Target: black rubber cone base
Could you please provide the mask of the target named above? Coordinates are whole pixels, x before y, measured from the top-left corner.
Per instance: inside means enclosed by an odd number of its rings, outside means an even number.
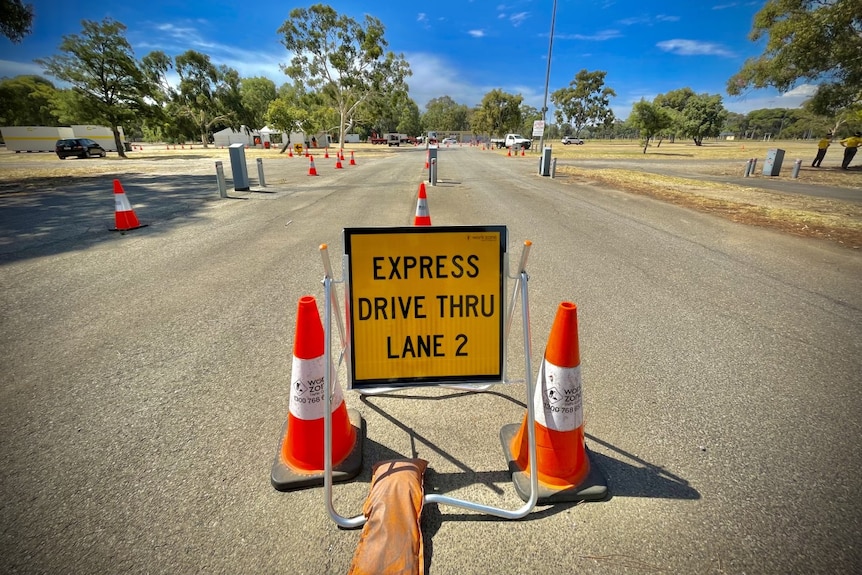
[[[274,488],[279,491],[288,491],[323,485],[325,472],[321,470],[310,472],[294,469],[281,460],[281,450],[287,431],[287,423],[286,421],[278,444],[271,472],[271,482]],[[354,428],[356,439],[352,450],[342,462],[333,467],[332,476],[333,482],[344,482],[354,478],[362,471],[362,448],[365,437],[365,422],[360,413],[354,409],[347,409],[350,424]],[[324,446],[321,442],[321,451]]]
[[[116,228],[109,228],[109,231],[116,232],[124,233],[130,231],[143,228],[148,227],[149,224],[143,224],[138,226],[127,228],[121,229],[114,227]]]
[[[538,505],[543,505],[566,502],[591,501],[600,501],[606,499],[608,495],[608,489],[606,480],[588,449],[584,448],[590,463],[590,470],[588,475],[580,485],[563,488],[557,487],[552,487],[538,483]],[[522,424],[510,424],[503,427],[500,432],[500,439],[516,491],[523,501],[527,502],[531,496],[530,476],[525,470],[521,470],[517,463],[510,447]]]

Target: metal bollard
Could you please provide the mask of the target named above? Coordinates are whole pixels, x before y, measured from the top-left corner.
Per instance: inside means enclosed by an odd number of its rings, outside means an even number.
[[[757,162],[757,158],[752,158],[751,160],[752,164],[751,169],[751,173],[752,175],[755,174],[756,170]]]
[[[750,177],[750,176],[752,169],[752,159],[748,159],[747,163],[745,168],[744,177]]]
[[[437,158],[432,158],[430,166],[430,182],[431,186],[436,186],[437,180]]]
[[[215,163],[219,193],[221,198],[227,198],[226,182],[225,179],[223,167],[223,163],[220,161],[216,161]]]
[[[793,180],[798,178],[801,165],[802,161],[801,159],[797,159],[795,162],[792,172],[792,176]]]
[[[263,163],[262,158],[257,158],[257,163],[259,182],[260,187],[266,187],[266,184],[264,174]]]
[[[553,158],[552,161],[551,178],[554,179],[555,177],[557,161],[557,158]]]

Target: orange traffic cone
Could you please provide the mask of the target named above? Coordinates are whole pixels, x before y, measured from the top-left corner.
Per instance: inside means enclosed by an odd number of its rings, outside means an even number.
[[[115,227],[110,230],[123,232],[144,227],[146,225],[141,225],[129,201],[119,180],[115,179],[113,183],[115,203]]]
[[[339,157],[336,162],[335,168],[338,169],[342,169],[343,167],[341,158]]]
[[[507,157],[511,157],[512,153],[511,155],[511,147],[507,149]]]
[[[525,149],[522,148],[521,152],[521,156],[524,157],[525,155]]]
[[[558,308],[534,391],[536,455],[535,468],[538,476],[539,504],[586,500],[601,500],[607,496],[607,483],[596,465],[591,465],[584,439],[584,422],[576,305],[570,302],[562,302]],[[509,464],[516,490],[525,502],[529,500],[530,492],[529,462],[527,416],[522,423],[504,426],[500,436]]]
[[[349,163],[349,165],[357,165],[355,161],[354,154],[353,150],[352,152],[351,150],[351,159]]]
[[[291,379],[288,416],[271,471],[271,483],[279,492],[324,484],[324,451],[325,413],[324,406],[325,348],[324,333],[315,298],[311,296],[303,296],[299,301],[298,306]],[[358,475],[362,466],[362,445],[364,438],[364,424],[360,414],[346,406],[334,366],[330,364],[332,455],[333,481],[345,481]]]
[[[326,148],[324,157],[325,159],[329,159],[328,148]]]
[[[430,167],[430,149],[426,151],[426,160],[425,164],[424,169],[429,169]]]
[[[288,147],[289,152],[288,156],[292,158],[293,157],[294,157],[293,153],[292,148]]]
[[[308,174],[310,176],[317,176],[318,174],[315,167],[313,156],[309,156],[310,160],[310,164]]]
[[[430,226],[431,222],[430,215],[427,203],[427,198],[425,184],[423,181],[419,188],[417,206],[414,221],[414,226]]]

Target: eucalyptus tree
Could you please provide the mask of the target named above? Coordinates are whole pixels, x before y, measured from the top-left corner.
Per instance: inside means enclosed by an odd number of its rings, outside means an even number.
[[[0,79],[0,125],[11,126],[46,126],[55,125],[57,121],[54,102],[57,90],[49,80],[36,75],[23,75],[12,78]]]
[[[72,85],[73,96],[65,99],[66,111],[82,123],[104,124],[111,128],[119,155],[125,157],[124,149],[120,139],[118,126],[133,120],[137,114],[146,109],[144,99],[150,90],[144,75],[125,36],[126,26],[110,18],[106,18],[100,22],[82,20],[82,33],[63,36],[59,48],[60,54],[36,60],[50,75]]]
[[[377,18],[366,15],[362,24],[345,15],[339,15],[331,6],[317,4],[307,8],[294,8],[278,31],[282,36],[282,43],[291,54],[290,63],[281,67],[289,77],[326,96],[338,113],[339,142],[343,145],[346,128],[352,121],[359,107],[372,95],[400,89],[406,91],[405,79],[411,74],[409,66],[403,56],[386,51],[388,44],[384,36],[385,28]]]
[[[583,69],[575,75],[569,86],[555,91],[551,94],[551,99],[555,106],[555,118],[558,124],[571,124],[577,137],[584,128],[613,124],[614,114],[610,107],[610,99],[617,95],[612,88],[605,86],[606,71],[590,71]]]
[[[26,35],[30,34],[32,30],[32,24],[34,13],[32,4],[25,4],[20,0],[0,0],[0,34],[5,36],[14,43],[20,43]]]
[[[175,109],[179,117],[186,118],[194,125],[203,146],[207,148],[210,131],[217,126],[227,126],[235,129],[240,126],[236,110],[239,100],[239,78],[235,70],[224,66],[216,66],[210,60],[209,56],[193,50],[189,50],[175,57],[175,66],[179,79],[179,86],[174,98]]]
[[[672,124],[672,117],[668,110],[661,106],[647,101],[643,97],[640,101],[634,104],[632,111],[627,121],[628,124],[640,130],[640,134],[644,141],[644,146],[643,153],[645,154],[651,138],[665,130]]]
[[[728,112],[724,108],[721,96],[717,94],[697,94],[690,88],[686,87],[656,96],[653,103],[668,111],[672,120],[670,128],[673,134],[679,134],[686,137],[691,137],[697,146],[701,146],[705,137],[718,136],[727,119]]]
[[[469,129],[468,117],[469,115],[469,109],[466,105],[458,104],[449,95],[430,99],[425,106],[426,110],[421,116],[422,123],[426,130],[433,130],[446,132],[457,131],[465,131]]]
[[[750,38],[754,42],[760,42],[765,38],[763,54],[746,61],[740,70],[728,80],[727,90],[730,95],[740,95],[752,88],[774,87],[780,92],[787,92],[803,83],[812,83],[818,88],[807,105],[815,114],[836,118],[836,128],[848,118],[858,117],[862,108],[862,10],[861,0],[768,0],[755,16]]]
[[[499,89],[493,89],[484,96],[478,107],[474,110],[471,121],[471,128],[476,135],[486,133],[492,136],[499,135],[519,130],[522,124],[522,116],[521,105],[523,100],[523,96],[509,94]]]
[[[266,123],[266,116],[269,106],[277,98],[275,82],[265,77],[253,77],[251,78],[241,78],[240,85],[242,123],[253,128],[262,128]]]

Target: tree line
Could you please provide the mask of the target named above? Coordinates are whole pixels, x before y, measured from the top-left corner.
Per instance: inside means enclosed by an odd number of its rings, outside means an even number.
[[[519,132],[530,135],[534,121],[542,118],[542,112],[524,103],[522,96],[493,88],[476,107],[468,107],[445,95],[428,101],[423,112],[409,96],[410,67],[403,55],[389,51],[382,22],[367,14],[361,23],[321,3],[307,8],[294,8],[277,32],[293,59],[281,67],[290,80],[278,87],[265,77],[242,78],[234,68],[214,64],[208,55],[191,49],[173,57],[159,50],[137,59],[125,36],[126,26],[108,17],[100,22],[83,20],[81,33],[62,37],[57,54],[37,61],[49,75],[71,86],[62,89],[40,76],[20,76],[0,81],[0,125],[58,125],[90,122],[114,127],[117,149],[122,152],[117,125],[134,137],[151,141],[199,141],[206,147],[215,130],[266,126],[287,132],[330,133],[343,143],[345,133],[398,132],[417,135],[429,130],[490,135]],[[625,122],[615,117],[610,104],[617,92],[605,84],[606,71],[579,70],[569,84],[551,93],[555,123],[546,123],[546,138],[568,135],[611,138],[642,138],[645,153],[650,142],[686,138],[701,146],[704,139],[729,133],[742,138],[788,138],[815,137],[846,124],[851,129],[862,127],[862,65],[858,56],[862,51],[862,5],[853,0],[769,0],[755,18],[752,40],[770,36],[763,56],[748,61],[728,83],[728,94],[742,94],[746,89],[773,86],[785,92],[801,80],[819,81],[817,94],[800,110],[772,109],[736,114],[726,111],[720,94],[698,94],[686,86],[636,103]],[[0,30],[15,42],[28,33],[33,10],[23,6],[15,23],[4,22]],[[801,50],[789,24],[806,30],[806,40],[824,42],[815,60]]]

